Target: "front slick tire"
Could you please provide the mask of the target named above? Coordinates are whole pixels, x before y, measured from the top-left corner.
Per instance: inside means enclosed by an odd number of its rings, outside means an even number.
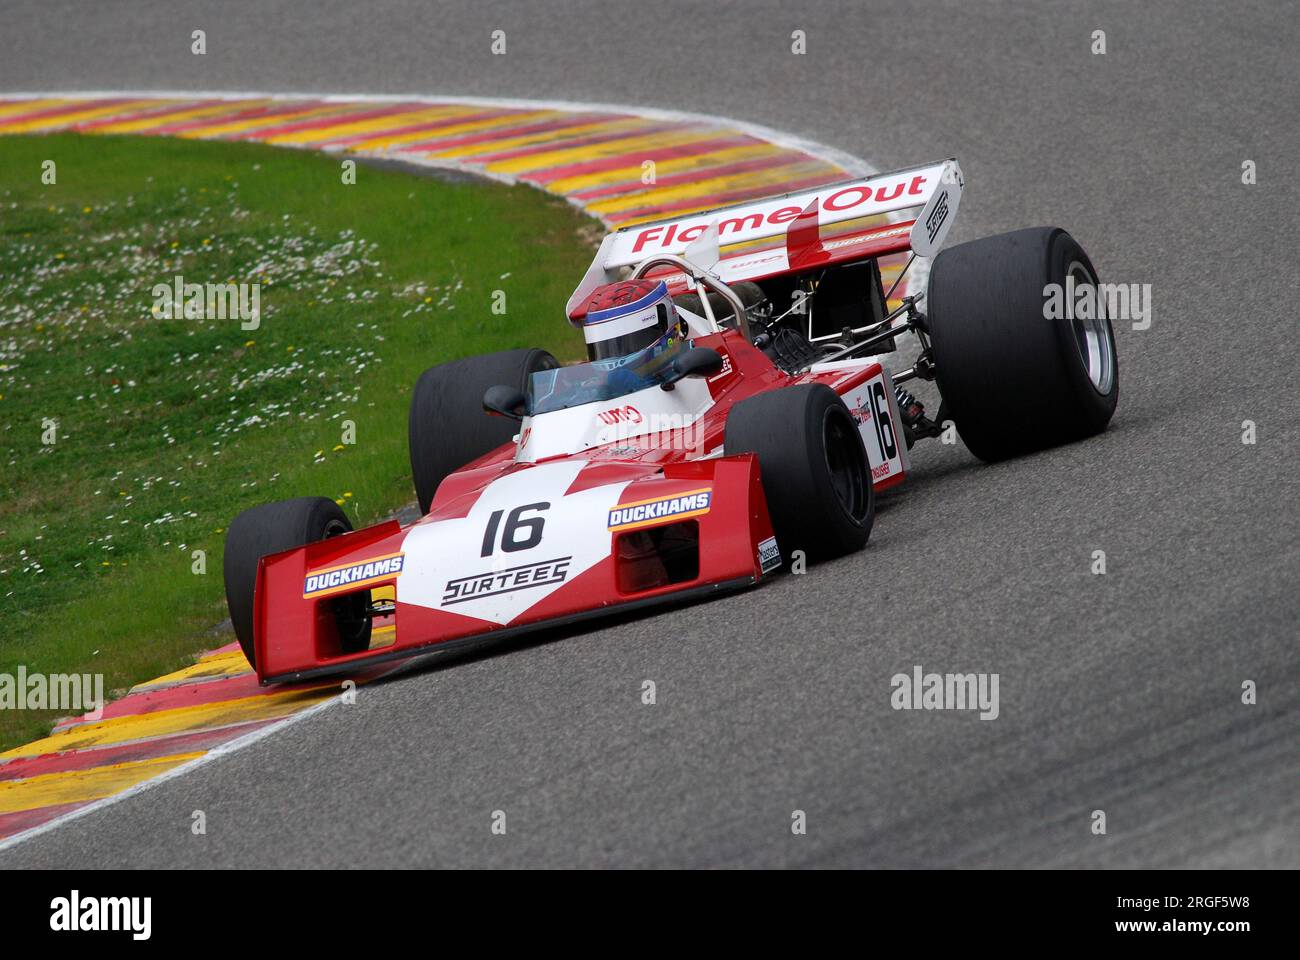
[[[1092,320],[1053,315],[1047,308],[1050,285],[1065,291],[1070,276],[1075,290],[1098,284],[1095,268],[1081,246],[1063,229],[1041,226],[981,239],[943,250],[931,266],[925,322],[931,338],[939,392],[966,446],[981,460],[993,461],[1091,436],[1104,430],[1114,412],[1118,396],[1118,368],[1111,324],[1104,315]]]
[[[795,550],[802,550],[810,560],[825,560],[861,549],[867,543],[874,518],[874,496],[866,452],[857,424],[836,392],[823,384],[803,384],[759,394],[741,401],[730,413],[725,430],[726,455],[749,452],[756,454],[768,509],[783,558],[789,563]]]
[[[226,535],[223,570],[227,603],[236,637],[249,663],[256,668],[254,645],[254,594],[259,561],[263,557],[350,532],[352,524],[335,501],[320,497],[302,497],[257,506],[243,512],[232,521]],[[363,591],[338,597],[332,604],[343,653],[368,650],[372,623],[366,613],[369,602],[369,591]]]

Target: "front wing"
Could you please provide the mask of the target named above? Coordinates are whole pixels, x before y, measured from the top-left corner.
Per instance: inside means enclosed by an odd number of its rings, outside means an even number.
[[[665,465],[662,470],[628,464],[565,459],[518,469],[503,468],[488,484],[436,507],[426,518],[405,529],[391,522],[261,559],[256,586],[254,637],[256,666],[261,682],[285,682],[352,670],[376,661],[392,659],[753,584],[781,565],[754,456],[746,454]],[[385,643],[357,653],[344,653],[332,611],[340,596],[392,587],[394,631],[385,631]]]

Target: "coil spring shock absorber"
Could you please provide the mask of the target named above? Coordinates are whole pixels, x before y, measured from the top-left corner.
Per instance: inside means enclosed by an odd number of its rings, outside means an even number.
[[[910,392],[900,385],[895,385],[894,391],[901,418],[909,425],[913,424],[924,415],[924,407]]]
[[[942,427],[924,415],[924,406],[916,397],[900,385],[894,385],[895,395],[904,430],[904,437],[909,450],[917,439],[925,437],[938,437],[942,432]]]

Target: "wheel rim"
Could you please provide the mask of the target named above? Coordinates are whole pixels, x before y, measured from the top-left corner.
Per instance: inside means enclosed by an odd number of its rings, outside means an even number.
[[[834,410],[828,412],[824,425],[824,451],[832,487],[842,507],[855,522],[861,522],[865,516],[867,499],[865,466],[850,431],[857,428],[845,424],[843,419],[832,415]]]
[[[1073,336],[1079,355],[1091,384],[1098,393],[1105,395],[1110,393],[1114,382],[1115,360],[1113,343],[1104,300],[1098,291],[1096,298],[1097,316],[1088,318],[1079,318],[1070,310]],[[1073,277],[1075,289],[1081,286],[1090,286],[1096,289],[1098,285],[1096,278],[1085,264],[1076,260],[1071,263],[1066,272],[1068,278]]]

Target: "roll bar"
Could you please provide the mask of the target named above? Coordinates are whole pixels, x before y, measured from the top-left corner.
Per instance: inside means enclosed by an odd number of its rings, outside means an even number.
[[[665,265],[674,267],[685,273],[693,289],[700,298],[706,319],[715,333],[722,329],[714,315],[708,296],[701,288],[705,287],[717,293],[725,299],[731,307],[736,319],[736,325],[746,340],[752,342],[745,307],[739,297],[723,282],[712,274],[680,256],[672,254],[660,254],[640,262],[632,272],[631,279],[641,279],[654,267]]]

